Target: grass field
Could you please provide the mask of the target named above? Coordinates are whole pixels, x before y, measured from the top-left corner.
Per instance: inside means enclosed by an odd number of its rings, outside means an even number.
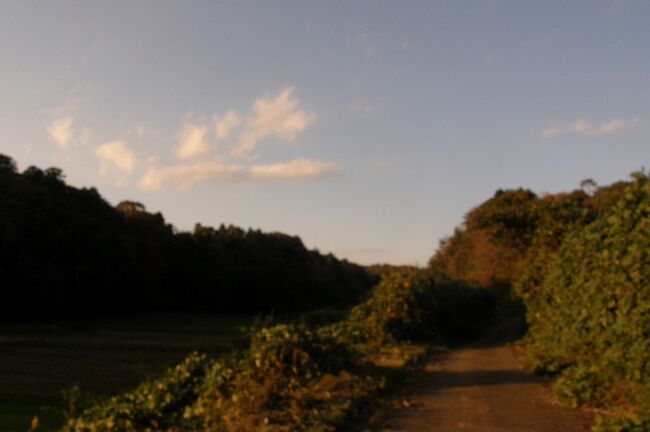
[[[242,328],[253,324],[254,320],[252,316],[236,316],[218,317],[203,315],[166,314],[77,322],[0,326],[0,430],[4,432],[26,432],[32,419],[37,414],[41,424],[39,431],[55,431],[63,422],[64,401],[62,391],[78,385],[85,398],[101,398],[130,389],[145,379],[154,377],[168,367],[180,361],[191,351],[219,354],[245,347],[247,342]]]

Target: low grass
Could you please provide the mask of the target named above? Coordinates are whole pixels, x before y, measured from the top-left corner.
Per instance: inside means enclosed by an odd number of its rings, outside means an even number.
[[[255,323],[253,316],[220,316],[177,314],[155,314],[81,321],[0,326],[0,430],[6,432],[24,432],[28,430],[33,417],[38,415],[40,422],[39,431],[54,431],[62,426],[65,407],[62,391],[75,386],[79,387],[85,399],[101,398],[129,390],[144,380],[156,377],[167,368],[178,363],[194,350],[214,355],[231,352],[247,346],[248,340],[242,329]]]

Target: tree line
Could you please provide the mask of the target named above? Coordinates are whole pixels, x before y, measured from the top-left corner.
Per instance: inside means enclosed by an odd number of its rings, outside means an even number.
[[[222,225],[217,228],[197,224],[192,232],[179,232],[158,213],[149,213],[140,202],[124,201],[114,207],[104,200],[95,188],[76,188],[66,184],[63,172],[57,168],[40,169],[31,165],[21,173],[9,156],[0,155],[0,288],[2,292],[1,321],[26,321],[57,318],[76,318],[96,315],[165,310],[170,311],[207,311],[217,313],[258,313],[300,311],[323,307],[340,307],[356,302],[377,281],[363,267],[305,247],[299,237]]]

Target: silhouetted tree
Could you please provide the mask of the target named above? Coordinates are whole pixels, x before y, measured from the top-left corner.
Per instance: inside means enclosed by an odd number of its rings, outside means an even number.
[[[193,233],[177,232],[160,213],[151,213],[139,202],[123,201],[114,207],[107,203],[94,188],[78,189],[65,184],[63,172],[57,168],[40,169],[31,165],[21,175],[10,157],[0,155],[0,320],[83,317],[99,313],[110,314],[152,310],[200,310],[214,312],[241,312],[252,313],[303,310],[329,306],[343,306],[354,302],[368,290],[375,280],[362,267],[308,250],[298,237],[222,225],[217,229],[197,224]]]

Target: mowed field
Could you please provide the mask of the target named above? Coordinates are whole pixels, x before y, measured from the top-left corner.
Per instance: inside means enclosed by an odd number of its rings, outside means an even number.
[[[63,423],[65,405],[62,391],[78,385],[85,399],[96,399],[119,393],[132,388],[145,379],[156,377],[168,367],[177,363],[192,351],[219,354],[243,348],[247,343],[247,336],[243,330],[253,324],[254,316],[234,316],[218,317],[203,315],[155,314],[134,317],[58,323],[0,326],[0,430],[4,432],[25,432],[36,414],[41,424],[39,431],[57,430]]]

